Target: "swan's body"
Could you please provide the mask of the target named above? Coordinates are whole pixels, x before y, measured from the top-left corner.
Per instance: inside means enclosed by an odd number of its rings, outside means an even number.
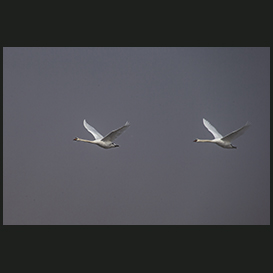
[[[245,125],[239,129],[234,131],[227,135],[223,137],[208,121],[203,118],[203,123],[208,130],[213,134],[214,138],[215,139],[209,140],[205,140],[195,139],[194,142],[213,143],[214,143],[224,148],[237,148],[231,144],[232,141],[240,136],[247,130],[250,125],[250,124],[248,121]]]
[[[94,136],[95,140],[89,140],[81,139],[77,137],[73,140],[78,141],[79,141],[96,144],[97,145],[101,147],[106,149],[110,148],[119,147],[119,145],[114,143],[113,140],[115,140],[121,133],[127,129],[130,125],[128,121],[125,124],[125,125],[118,129],[112,131],[104,137],[94,128],[85,121],[87,120],[84,120],[83,123],[84,127]]]

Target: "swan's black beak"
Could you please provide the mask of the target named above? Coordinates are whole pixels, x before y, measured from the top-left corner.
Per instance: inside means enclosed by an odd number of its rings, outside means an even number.
[[[197,139],[196,139],[192,142],[197,142]]]

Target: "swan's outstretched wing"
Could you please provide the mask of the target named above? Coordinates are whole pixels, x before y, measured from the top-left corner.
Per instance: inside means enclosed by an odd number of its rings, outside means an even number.
[[[98,139],[102,139],[103,137],[97,130],[87,123],[85,119],[84,118],[83,124],[86,129],[93,135],[96,140]]]
[[[222,138],[223,141],[226,141],[231,143],[232,141],[233,140],[237,138],[243,134],[249,127],[251,125],[248,121],[244,126],[239,129],[234,131],[227,135]]]
[[[220,137],[220,140],[223,136],[215,129],[216,128],[212,126],[207,120],[203,118],[203,123],[206,128],[212,133],[215,139],[219,139]]]
[[[105,141],[110,141],[112,142],[114,140],[122,133],[130,126],[129,122],[127,121],[125,125],[118,129],[112,131],[108,134],[101,140]]]

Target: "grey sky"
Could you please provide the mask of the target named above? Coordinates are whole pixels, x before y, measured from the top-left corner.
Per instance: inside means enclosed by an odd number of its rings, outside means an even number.
[[[3,109],[3,182],[3,224],[179,224],[258,224],[270,224],[270,48],[4,48],[3,74],[4,78]],[[93,139],[92,135],[83,127],[83,118],[103,135],[121,126],[128,120],[132,125],[114,141],[121,147],[107,150],[94,145],[72,141],[74,137]],[[241,127],[248,121],[252,124],[248,131],[233,142],[237,149],[225,149],[213,144],[192,142],[196,138],[214,138],[202,124],[203,116],[223,135]]]

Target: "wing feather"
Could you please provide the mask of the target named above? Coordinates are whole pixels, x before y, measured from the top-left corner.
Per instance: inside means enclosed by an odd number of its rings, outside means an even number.
[[[206,128],[212,133],[215,139],[219,139],[220,137],[220,140],[223,136],[215,129],[216,128],[212,126],[207,120],[203,118],[203,123]]]
[[[83,124],[84,126],[87,130],[89,132],[93,135],[96,140],[98,139],[102,139],[103,137],[97,130],[87,123],[85,119],[84,118]]]
[[[234,131],[227,135],[222,138],[223,141],[226,141],[231,143],[232,141],[240,136],[248,129],[251,124],[248,121],[244,126]]]
[[[104,141],[110,141],[112,142],[114,140],[127,129],[130,125],[128,121],[127,121],[124,126],[121,127],[117,129],[112,131],[103,138],[101,139]]]

